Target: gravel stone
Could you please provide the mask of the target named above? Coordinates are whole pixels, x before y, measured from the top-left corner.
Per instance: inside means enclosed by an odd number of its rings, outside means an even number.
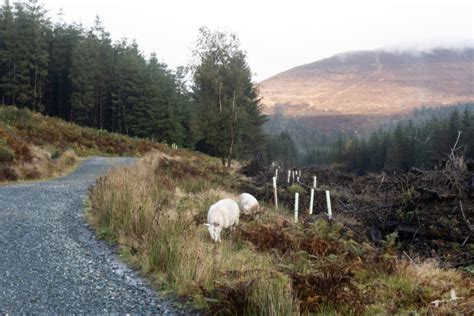
[[[155,291],[151,290],[145,281],[118,259],[113,250],[105,242],[96,240],[94,233],[87,225],[83,217],[84,209],[83,202],[89,189],[97,178],[112,167],[133,162],[134,158],[103,158],[95,157],[86,161],[71,175],[55,180],[11,185],[0,187],[0,314],[72,314],[131,314],[164,315],[187,315],[191,313],[178,308],[168,299],[158,297]]]

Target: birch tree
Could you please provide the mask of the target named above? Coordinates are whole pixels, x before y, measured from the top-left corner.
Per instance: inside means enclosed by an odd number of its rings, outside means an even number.
[[[194,131],[197,149],[221,158],[223,164],[230,168],[233,158],[248,158],[258,147],[264,143],[262,128],[265,119],[261,112],[257,91],[252,81],[252,77],[246,54],[240,47],[240,43],[234,34],[216,31],[212,31],[207,28],[200,28],[200,35],[193,53],[195,61],[191,68],[193,72],[193,94],[196,104],[196,113],[194,123]]]

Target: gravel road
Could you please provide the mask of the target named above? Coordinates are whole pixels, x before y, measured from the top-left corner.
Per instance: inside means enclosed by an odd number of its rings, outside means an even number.
[[[83,163],[72,175],[50,181],[11,185],[0,188],[0,314],[39,313],[51,314],[66,313],[100,314],[119,313],[173,315],[185,313],[173,307],[170,301],[157,297],[144,281],[117,259],[112,250],[104,242],[95,240],[94,234],[87,226],[83,217],[83,201],[90,186],[94,184],[96,178],[113,166],[132,162],[133,158],[93,158]]]

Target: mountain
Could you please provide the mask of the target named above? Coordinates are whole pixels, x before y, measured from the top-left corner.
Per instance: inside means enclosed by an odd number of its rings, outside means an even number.
[[[291,69],[276,75],[260,83],[260,92],[265,113],[273,114],[276,107],[284,110],[285,115],[298,117],[329,116],[337,117],[341,115],[361,116],[388,115],[407,113],[416,107],[445,105],[474,100],[474,48],[468,48],[461,50],[438,49],[428,52],[418,52],[362,51],[348,52]]]

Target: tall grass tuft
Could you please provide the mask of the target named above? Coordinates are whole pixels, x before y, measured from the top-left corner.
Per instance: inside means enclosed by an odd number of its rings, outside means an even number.
[[[222,189],[230,186],[232,178],[216,159],[202,159],[198,156],[171,157],[161,153],[155,153],[145,157],[135,165],[116,169],[98,181],[90,196],[92,207],[88,217],[93,225],[109,240],[117,242],[123,247],[127,247],[133,255],[130,261],[153,279],[158,287],[192,298],[197,307],[224,311],[237,310],[242,302],[236,301],[233,289],[241,289],[244,303],[242,310],[246,314],[285,315],[297,313],[298,309],[293,296],[291,279],[277,272],[272,256],[268,254],[256,252],[250,244],[242,244],[231,234],[226,234],[222,243],[217,245],[210,240],[207,230],[201,223],[210,205],[220,198],[234,195]],[[247,287],[242,287],[242,283],[252,285]]]

